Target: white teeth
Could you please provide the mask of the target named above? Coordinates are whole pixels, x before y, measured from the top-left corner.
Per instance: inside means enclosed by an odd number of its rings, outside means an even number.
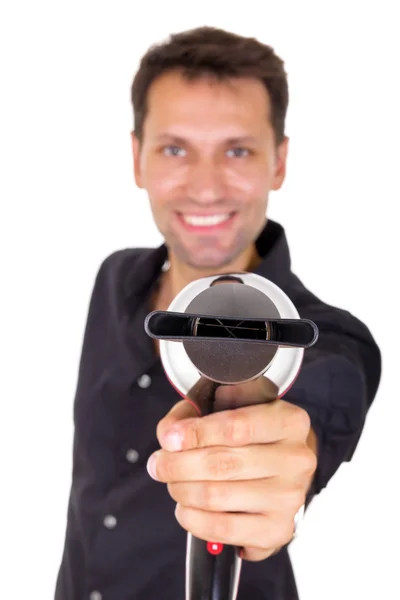
[[[230,215],[229,212],[225,214],[214,215],[206,216],[199,216],[183,215],[184,221],[191,225],[198,226],[211,226],[219,224],[229,219]]]

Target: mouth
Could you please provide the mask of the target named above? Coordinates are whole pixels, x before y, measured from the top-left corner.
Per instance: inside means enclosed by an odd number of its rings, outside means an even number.
[[[181,224],[189,231],[197,231],[202,232],[222,230],[225,229],[231,225],[236,215],[236,212],[229,212],[225,213],[218,213],[206,215],[183,213],[176,213]]]

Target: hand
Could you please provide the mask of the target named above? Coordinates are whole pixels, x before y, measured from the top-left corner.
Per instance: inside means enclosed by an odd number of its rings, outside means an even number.
[[[317,465],[316,437],[310,426],[310,419],[304,410],[279,398],[271,402],[261,402],[266,395],[265,378],[261,377],[249,383],[217,387],[216,399],[238,405],[251,404],[201,417],[196,416],[195,409],[185,400],[179,401],[158,424],[157,435],[161,448],[151,456],[148,462],[149,472],[154,479],[168,484],[168,491],[177,504],[175,515],[181,526],[200,539],[242,547],[242,556],[245,560],[260,561],[272,555],[293,539],[295,514],[303,505]]]

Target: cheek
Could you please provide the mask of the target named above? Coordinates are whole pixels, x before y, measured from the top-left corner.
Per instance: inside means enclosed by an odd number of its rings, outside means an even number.
[[[270,188],[271,178],[269,166],[268,164],[261,164],[257,162],[253,164],[244,164],[228,171],[226,180],[230,188],[240,191],[243,195],[245,197],[253,199],[259,197],[264,198],[266,193]]]
[[[177,169],[172,169],[168,166],[162,163],[154,163],[147,166],[144,177],[145,186],[149,193],[149,195],[163,202],[167,202],[169,198],[173,199],[176,195],[176,191],[183,185],[184,179],[182,171]]]

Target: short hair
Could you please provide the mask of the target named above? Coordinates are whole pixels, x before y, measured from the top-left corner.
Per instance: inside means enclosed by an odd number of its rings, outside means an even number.
[[[289,100],[288,83],[283,60],[276,54],[271,46],[264,44],[252,37],[246,37],[215,27],[204,26],[171,35],[166,41],[151,46],[142,58],[131,87],[131,99],[134,115],[134,132],[140,143],[142,142],[144,123],[148,108],[147,98],[149,88],[155,79],[169,71],[180,71],[186,79],[191,80],[211,75],[222,81],[230,78],[247,77],[259,79],[264,85],[269,97],[271,109],[269,117],[274,132],[276,145],[280,144],[285,135],[285,121]]]

